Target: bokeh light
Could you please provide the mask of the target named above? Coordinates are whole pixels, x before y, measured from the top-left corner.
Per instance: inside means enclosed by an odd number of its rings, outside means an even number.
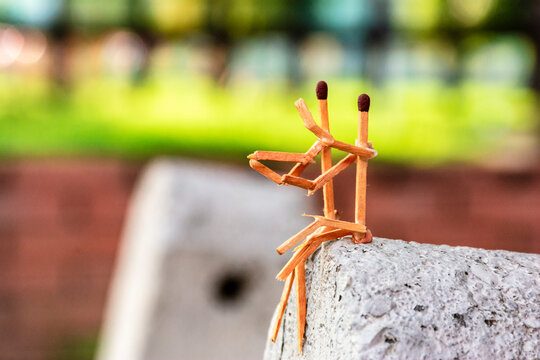
[[[8,66],[12,64],[20,55],[24,45],[24,36],[15,28],[11,26],[4,26],[0,28],[0,64],[3,66]]]
[[[116,31],[110,35],[104,40],[102,57],[104,66],[108,74],[127,77],[132,76],[141,69],[147,55],[147,50],[144,43],[137,34],[127,31]]]
[[[452,15],[457,21],[466,26],[473,26],[478,24],[486,18],[491,10],[493,9],[496,2],[496,0],[478,0],[473,2],[465,0],[449,0],[448,3],[449,8]]]

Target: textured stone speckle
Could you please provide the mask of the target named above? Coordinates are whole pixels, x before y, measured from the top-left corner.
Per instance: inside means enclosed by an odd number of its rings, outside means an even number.
[[[527,326],[531,328],[536,328],[534,329],[540,328],[540,320],[537,316],[536,318],[532,317],[529,317],[524,320],[524,324]],[[540,307],[540,304],[536,304],[539,305]]]
[[[371,299],[367,301],[364,307],[365,311],[371,315],[377,317],[379,317],[389,312],[393,305],[390,299],[386,297],[377,296],[377,297]]]
[[[539,359],[540,353],[540,255],[478,249],[465,247],[440,246],[376,238],[370,244],[353,244],[348,238],[326,243],[307,263],[306,279],[307,289],[307,322],[302,355],[297,355],[295,298],[292,292],[279,336],[275,344],[268,342],[264,356],[266,360],[287,359]]]

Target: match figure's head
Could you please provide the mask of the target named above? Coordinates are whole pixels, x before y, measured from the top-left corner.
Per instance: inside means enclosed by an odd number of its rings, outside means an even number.
[[[358,98],[358,110],[361,112],[367,112],[369,111],[370,103],[370,97],[366,94],[361,94]]]
[[[316,93],[317,99],[321,100],[325,100],[327,99],[328,91],[328,87],[326,82],[324,81],[319,81],[317,84],[316,89]]]

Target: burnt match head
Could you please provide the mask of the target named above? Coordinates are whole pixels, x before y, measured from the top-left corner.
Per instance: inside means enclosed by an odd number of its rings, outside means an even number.
[[[358,110],[362,112],[367,112],[369,111],[370,103],[370,97],[366,94],[361,94],[358,98]]]
[[[316,89],[316,93],[317,99],[321,100],[325,100],[327,99],[328,91],[328,87],[326,82],[324,81],[319,81],[317,84]]]

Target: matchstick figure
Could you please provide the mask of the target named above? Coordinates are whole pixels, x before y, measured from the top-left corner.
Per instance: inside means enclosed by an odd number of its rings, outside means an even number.
[[[328,87],[324,81],[320,81],[316,88],[321,120],[321,128],[316,123],[302,98],[294,102],[306,128],[314,134],[318,139],[306,153],[294,153],[270,151],[257,151],[248,156],[252,168],[279,185],[291,185],[307,189],[309,196],[323,187],[324,216],[306,215],[314,218],[313,222],[279,246],[276,251],[281,255],[305,238],[304,242],[294,249],[295,253],[279,273],[277,279],[284,280],[285,284],[278,308],[271,337],[272,342],[276,341],[277,336],[294,279],[296,278],[297,293],[298,350],[301,354],[305,325],[306,309],[305,278],[305,262],[309,257],[323,242],[351,235],[354,243],[369,243],[372,239],[371,233],[366,227],[366,185],[367,161],[378,154],[368,141],[368,114],[371,100],[367,94],[360,95],[358,99],[359,120],[358,137],[354,146],[337,140],[330,134],[327,104]],[[336,219],[332,178],[356,162],[355,223]],[[312,180],[299,177],[303,171],[321,151],[321,175]],[[288,174],[280,175],[259,162],[266,160],[296,163]],[[332,167],[331,147],[350,153]]]

